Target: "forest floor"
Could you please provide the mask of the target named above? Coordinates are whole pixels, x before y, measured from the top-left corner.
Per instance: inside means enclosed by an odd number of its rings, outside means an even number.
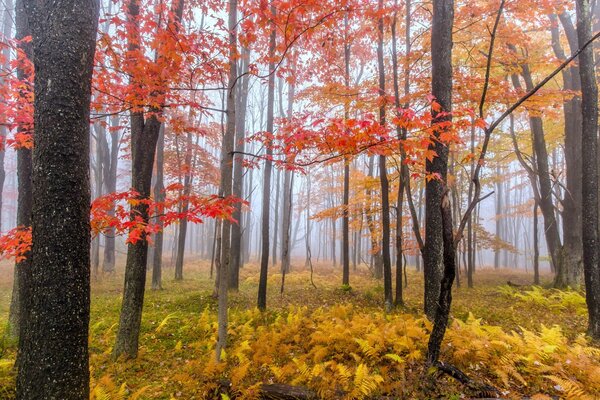
[[[172,269],[164,269],[163,291],[146,291],[139,356],[134,360],[112,360],[111,353],[118,322],[123,278],[121,270],[115,276],[105,276],[92,282],[92,307],[90,329],[91,390],[93,399],[256,399],[261,383],[286,383],[308,387],[324,398],[374,398],[381,395],[405,399],[484,397],[478,388],[468,388],[423,367],[430,324],[421,314],[423,282],[422,275],[409,268],[408,286],[404,291],[406,306],[389,314],[383,313],[383,282],[371,278],[365,267],[351,273],[351,288],[341,286],[341,274],[323,265],[315,265],[312,287],[308,270],[296,270],[287,275],[284,295],[280,294],[281,275],[274,273],[269,276],[268,311],[262,314],[255,309],[258,281],[258,267],[251,264],[243,267],[239,292],[230,294],[229,343],[222,364],[214,362],[214,347],[216,336],[216,300],[212,295],[214,283],[209,276],[209,264],[204,261],[189,261],[184,268],[184,281],[174,282]],[[579,293],[530,286],[531,275],[518,270],[480,270],[475,275],[475,289],[462,287],[454,291],[453,322],[443,346],[442,360],[452,363],[476,380],[501,389],[500,397],[511,398],[530,396],[541,399],[551,396],[576,399],[600,397],[600,350],[584,337],[587,318],[584,297]],[[14,398],[14,373],[15,343],[5,338],[0,341],[0,399]],[[3,261],[0,265],[0,328],[6,325],[12,285],[12,267]],[[224,378],[232,383],[227,393],[220,385]],[[543,280],[548,286],[551,278],[543,275]]]

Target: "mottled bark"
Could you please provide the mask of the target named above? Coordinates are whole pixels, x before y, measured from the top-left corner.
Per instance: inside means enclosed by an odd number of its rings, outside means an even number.
[[[24,3],[31,29],[35,71],[35,98],[34,103],[35,145],[33,152],[33,171],[32,246],[30,266],[27,281],[26,332],[19,344],[20,359],[17,380],[17,399],[89,399],[88,335],[90,304],[90,239],[89,118],[92,72],[99,12],[99,2],[91,0],[58,0],[51,3],[28,1]]]

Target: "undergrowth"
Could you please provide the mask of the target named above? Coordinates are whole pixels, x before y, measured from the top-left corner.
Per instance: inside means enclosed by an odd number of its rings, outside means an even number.
[[[211,295],[212,284],[205,271],[191,273],[192,278],[180,283],[166,281],[164,291],[148,291],[144,309],[140,353],[137,360],[111,360],[120,304],[119,277],[94,284],[90,336],[91,398],[100,400],[257,398],[260,383],[284,383],[307,386],[326,399],[362,399],[381,394],[398,398],[456,398],[472,395],[458,383],[423,368],[430,323],[419,314],[422,279],[415,273],[409,273],[409,288],[405,291],[408,308],[387,315],[381,311],[382,285],[361,272],[352,276],[350,289],[342,290],[337,275],[328,272],[315,274],[316,289],[311,287],[307,271],[293,272],[286,277],[287,289],[283,297],[278,294],[279,275],[270,276],[269,311],[262,313],[253,308],[256,292],[256,269],[244,268],[240,293],[231,293],[230,339],[222,364],[214,362],[214,345],[216,338],[216,304]],[[582,399],[600,397],[600,350],[588,343],[578,322],[586,318],[585,305],[580,293],[531,287],[516,288],[485,283],[472,290],[456,290],[455,317],[443,343],[442,359],[457,366],[473,378],[500,388],[505,398],[557,396],[561,398]],[[0,398],[14,398],[14,343],[7,343],[0,359]],[[503,324],[495,323],[509,312],[512,319]],[[505,282],[505,276],[496,276],[491,282]],[[224,379],[232,384],[227,391],[223,386]],[[520,314],[514,310],[529,310],[531,314]],[[5,314],[0,317],[0,324],[5,324]]]

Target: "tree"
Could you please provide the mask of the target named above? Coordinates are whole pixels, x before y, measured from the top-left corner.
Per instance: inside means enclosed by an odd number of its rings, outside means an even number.
[[[25,254],[23,258],[15,264],[14,280],[9,317],[9,332],[14,337],[19,336],[20,344],[23,339],[19,332],[25,332],[26,314],[26,301],[29,297],[28,288],[31,261],[30,254]],[[17,151],[17,172],[18,182],[17,227],[31,227],[32,193],[32,149],[27,146],[18,146]],[[28,60],[32,62],[33,57],[31,44],[22,40],[31,35],[31,32],[22,0],[18,0],[15,5],[15,16],[16,28],[15,37],[19,42],[19,51],[22,52],[23,61]],[[19,93],[24,99],[32,89],[30,85],[32,77],[26,65],[22,61],[17,69],[17,79],[29,88]],[[32,135],[30,124],[20,124],[17,129],[18,133]]]
[[[118,331],[113,353],[116,358],[122,354],[133,358],[137,357],[139,333],[140,329],[145,288],[148,243],[145,230],[140,240],[128,244],[123,301],[120,317]],[[138,194],[139,200],[149,199],[151,190],[151,182],[156,146],[160,130],[163,105],[151,105],[148,113],[144,112],[143,101],[149,99],[142,99],[141,104],[135,104],[131,112],[132,187]],[[140,0],[129,0],[127,4],[129,37],[128,41],[129,67],[140,73],[135,67],[137,62],[141,62],[143,55],[140,45]],[[175,0],[172,4],[172,8],[169,23],[171,31],[178,32],[184,8],[185,0]],[[139,215],[146,224],[149,220],[149,211],[148,202],[138,201],[131,208],[132,219]],[[142,77],[134,74],[132,80],[132,86],[136,89],[141,89],[144,85]],[[170,56],[157,49],[157,61],[168,62]],[[160,93],[153,93],[156,97],[153,102],[160,101]]]
[[[267,279],[269,258],[269,247],[270,239],[269,235],[270,215],[270,199],[272,167],[272,156],[273,152],[270,143],[267,148],[264,171],[263,188],[262,209],[261,226],[262,230],[261,261],[257,305],[259,309],[266,310]],[[274,61],[270,61],[269,66],[268,89],[266,131],[273,135],[275,84],[275,65]],[[269,42],[269,49],[270,59],[272,60],[275,52],[276,40],[276,28],[274,22],[272,24]],[[273,4],[270,11],[272,18],[275,18],[276,10]]]
[[[233,186],[233,173],[234,151],[236,128],[236,107],[235,86],[237,79],[237,0],[229,0],[229,16],[228,20],[229,40],[229,71],[226,102],[227,120],[226,130],[223,139],[221,153],[221,171],[220,192],[226,198],[232,196]],[[224,220],[221,227],[222,231],[221,239],[222,241],[219,268],[220,269],[218,287],[218,335],[216,349],[216,360],[220,361],[221,353],[227,342],[228,312],[227,308],[228,292],[228,276],[231,265],[231,221]]]
[[[391,309],[393,302],[390,249],[390,223],[389,186],[389,182],[387,174],[386,156],[382,153],[379,157],[379,172],[381,188],[381,210],[382,232],[382,250],[384,285],[384,297],[385,307],[387,310]],[[384,28],[383,15],[380,15],[378,21],[378,48],[377,52],[378,64],[379,93],[381,97],[381,104],[379,108],[379,122],[382,128],[382,137],[385,133],[386,122],[385,81],[384,58],[383,52]],[[383,14],[383,0],[379,0],[379,5],[378,9],[379,13]]]
[[[579,72],[581,83],[582,121],[582,138],[583,148],[581,156],[582,168],[582,218],[585,222],[582,229],[583,255],[584,274],[586,289],[586,299],[589,317],[588,333],[596,339],[600,339],[600,250],[598,246],[598,153],[597,149],[598,143],[598,94],[594,66],[593,48],[589,46],[579,53]],[[591,8],[589,0],[578,0],[576,4],[577,8],[577,30],[580,47],[591,39]]]
[[[89,397],[88,332],[90,304],[90,203],[89,164],[89,117],[92,73],[99,13],[99,3],[95,1],[58,0],[51,3],[45,2],[24,1],[24,5],[31,28],[35,70],[35,99],[34,103],[35,145],[33,152],[33,183],[32,244],[30,271],[27,278],[26,332],[19,344],[20,359],[17,381],[17,397],[21,399],[80,399]]]
[[[454,15],[454,0],[434,0],[431,37],[432,77],[432,94],[435,103],[432,111],[433,123],[433,135],[428,150],[434,151],[436,155],[433,159],[426,162],[425,216],[425,240],[423,253],[425,281],[424,298],[425,313],[431,319],[435,318],[436,306],[440,291],[443,261],[443,236],[441,203],[447,177],[448,159],[448,147],[440,138],[446,122],[451,121],[452,103],[452,30]]]

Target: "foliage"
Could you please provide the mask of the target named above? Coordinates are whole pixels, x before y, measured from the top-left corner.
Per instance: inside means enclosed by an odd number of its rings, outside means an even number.
[[[254,302],[258,267],[249,264],[242,272],[240,293],[232,294],[230,314],[230,341],[222,364],[214,363],[214,347],[217,326],[216,304],[211,295],[213,283],[207,277],[207,264],[200,273],[190,271],[190,279],[180,283],[164,282],[165,290],[149,292],[144,310],[139,359],[112,361],[111,356],[118,319],[119,299],[115,294],[121,283],[119,276],[94,283],[90,335],[91,390],[95,399],[123,399],[218,398],[222,392],[232,399],[257,399],[259,384],[276,382],[309,386],[325,398],[365,398],[382,394],[402,398],[448,398],[459,393],[470,393],[451,379],[427,386],[428,374],[422,367],[431,323],[412,311],[420,303],[422,276],[410,271],[406,299],[409,309],[387,315],[380,311],[380,299],[383,295],[378,282],[369,278],[364,266],[354,275],[351,293],[340,290],[338,277],[318,263],[315,276],[316,290],[309,284],[309,271],[295,270],[287,275],[285,296],[279,294],[280,273],[269,276],[272,310],[264,313],[247,307]],[[506,281],[506,275],[479,271],[481,284],[475,290],[460,289],[455,292],[457,313],[443,346],[442,360],[453,363],[475,379],[493,384],[504,392],[503,397],[512,398],[542,394],[576,399],[600,395],[600,351],[585,340],[583,327],[572,330],[573,309],[567,299],[564,307],[556,307],[558,300],[538,305],[514,295],[530,292],[528,288],[496,286],[498,281]],[[14,345],[10,345],[0,361],[0,387],[12,398]],[[461,311],[468,306],[479,316],[496,321],[494,325]],[[221,389],[220,379],[232,381],[232,390],[226,393]],[[504,311],[516,317],[517,328],[504,319]],[[559,298],[552,290],[538,289],[548,297]],[[8,304],[9,297],[0,297],[0,309]],[[540,325],[539,321],[558,322],[560,326]],[[508,295],[517,308],[505,307]],[[0,289],[9,288],[10,283],[0,280]],[[571,298],[577,292],[565,292],[562,298]],[[550,320],[540,319],[550,313]]]

